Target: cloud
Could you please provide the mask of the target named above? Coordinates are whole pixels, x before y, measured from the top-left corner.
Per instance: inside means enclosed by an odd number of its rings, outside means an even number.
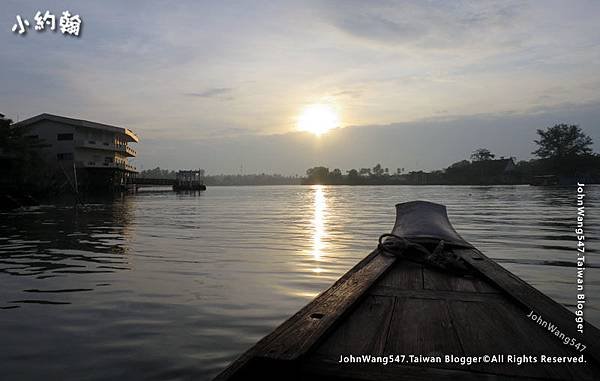
[[[453,49],[472,46],[485,47],[493,47],[505,45],[518,45],[520,41],[514,36],[518,33],[519,19],[528,7],[522,2],[508,2],[498,3],[476,2],[472,3],[431,1],[431,2],[418,1],[398,2],[382,1],[378,2],[357,2],[350,6],[339,7],[334,5],[325,7],[324,20],[343,33],[357,39],[386,46],[396,47],[401,46],[424,49]]]
[[[348,90],[343,90],[337,91],[332,93],[331,96],[335,98],[340,97],[358,98],[362,95],[363,91],[358,89],[350,89]]]
[[[390,168],[404,167],[408,170],[423,169],[431,170],[445,168],[454,162],[466,159],[473,150],[480,147],[486,147],[499,156],[515,156],[520,160],[529,159],[535,147],[536,130],[545,128],[561,122],[577,124],[596,142],[595,151],[600,145],[600,129],[596,128],[600,115],[600,103],[591,103],[584,105],[562,105],[553,109],[537,110],[533,113],[506,113],[440,117],[416,122],[356,126],[333,130],[319,139],[310,134],[297,132],[269,135],[252,135],[180,140],[142,140],[139,151],[145,168],[155,167],[184,168],[199,164],[211,174],[226,173],[237,173],[242,163],[247,173],[262,173],[303,174],[307,168],[319,165],[343,169],[370,167],[378,163]]]
[[[306,104],[329,101],[338,107],[343,125],[362,125],[364,135],[378,135],[376,126],[486,114],[536,114],[568,104],[583,104],[600,101],[600,23],[600,2],[582,0],[577,6],[552,0],[546,2],[380,1],[346,0],[337,2],[312,0],[276,2],[204,2],[182,1],[169,8],[161,1],[147,1],[142,5],[108,0],[100,5],[95,2],[79,2],[72,11],[81,14],[87,27],[81,39],[58,38],[60,34],[30,32],[26,38],[0,32],[0,82],[0,111],[15,119],[47,112],[130,127],[140,135],[143,142],[185,140],[191,144],[209,139],[232,139],[225,152],[240,152],[240,158],[229,166],[227,156],[211,159],[214,172],[239,168],[239,160],[254,160],[251,155],[241,156],[248,141],[237,137],[255,135],[257,148],[269,134],[293,132],[297,115]],[[273,160],[274,155],[285,157],[298,153],[299,173],[312,163],[310,147],[305,155],[293,145],[285,145],[284,151],[255,150],[256,157],[268,157],[264,165],[255,160],[257,170],[267,165],[296,166],[292,160]],[[5,1],[0,9],[6,16],[3,30],[10,31],[16,14],[34,15],[37,5],[32,1]],[[160,161],[161,166],[175,165],[185,150],[178,150],[178,157],[167,151]],[[342,165],[346,151],[331,147],[332,162]],[[59,12],[65,5],[57,0],[48,0],[47,8]],[[357,162],[376,161],[379,153],[375,150],[361,158]],[[145,151],[139,160],[153,160],[154,152]],[[502,150],[512,151],[513,138]],[[193,157],[199,150],[191,147],[188,153]],[[451,126],[457,134],[461,133],[460,126]],[[203,153],[216,151],[208,146]]]
[[[224,87],[222,88],[210,88],[199,92],[195,92],[185,93],[184,95],[188,96],[204,98],[218,98],[233,99],[230,95],[234,89],[232,88]]]

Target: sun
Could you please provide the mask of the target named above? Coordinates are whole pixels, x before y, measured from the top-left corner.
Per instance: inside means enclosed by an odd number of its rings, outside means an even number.
[[[298,129],[302,131],[306,131],[319,136],[339,126],[340,123],[338,114],[332,106],[324,104],[314,104],[309,106],[308,106],[303,110],[298,119]]]

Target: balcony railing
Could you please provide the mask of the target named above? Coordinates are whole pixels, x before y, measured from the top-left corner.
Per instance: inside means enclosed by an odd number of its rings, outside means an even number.
[[[78,147],[97,149],[103,150],[114,151],[126,154],[127,155],[133,157],[137,156],[137,152],[126,144],[118,144],[105,142],[101,142],[90,140],[76,140],[74,144]]]
[[[117,145],[116,148],[116,150],[120,152],[125,153],[130,156],[134,157],[138,154],[137,153],[134,149],[127,145]]]
[[[86,162],[80,163],[83,167],[90,168],[114,168],[123,169],[128,171],[137,172],[137,171],[136,167],[130,164],[126,163],[102,162],[88,161]]]

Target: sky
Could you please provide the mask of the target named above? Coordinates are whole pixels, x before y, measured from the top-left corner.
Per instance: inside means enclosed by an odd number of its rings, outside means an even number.
[[[596,141],[595,150],[600,152],[600,2],[596,1],[311,1],[2,1],[0,7],[0,112],[18,121],[45,112],[130,128],[140,136],[135,163],[138,168],[205,168],[208,173],[262,173],[303,174],[307,168],[320,165],[344,169],[381,165],[393,169],[439,169],[466,158],[476,148],[485,147],[500,156],[530,159],[537,130],[559,123],[577,124]],[[298,120],[304,109],[315,104],[326,104],[339,116],[339,127],[320,136],[298,130]],[[80,16],[83,22],[80,37],[32,29],[37,10],[60,15],[65,9]],[[24,36],[11,31],[18,14],[33,24]]]

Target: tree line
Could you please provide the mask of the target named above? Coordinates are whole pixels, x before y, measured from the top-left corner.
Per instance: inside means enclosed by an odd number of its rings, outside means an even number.
[[[252,185],[297,185],[301,183],[301,179],[297,176],[286,176],[278,174],[245,174],[229,175],[225,174],[211,175],[205,175],[204,170],[200,170],[203,182],[208,186]],[[175,179],[178,171],[157,167],[155,168],[141,171],[138,175],[139,177],[148,178]]]
[[[318,166],[308,169],[305,177],[266,174],[228,175],[208,175],[203,177],[205,185],[293,185],[297,184],[354,185],[444,184],[453,185],[522,184],[531,183],[536,176],[553,175],[565,182],[574,182],[576,177],[591,182],[600,182],[600,155],[593,153],[591,148],[593,141],[576,125],[558,124],[543,130],[537,129],[538,138],[534,141],[538,148],[531,153],[537,157],[530,160],[516,161],[515,157],[499,158],[487,148],[479,148],[473,151],[467,159],[454,163],[443,169],[428,172],[420,170],[407,172],[401,167],[391,170],[378,163],[372,167],[365,167],[343,171],[338,168],[330,169],[324,166]],[[158,168],[142,171],[138,176],[160,178],[175,178],[176,171]]]
[[[323,165],[308,169],[302,183],[308,184],[356,185],[414,184],[444,184],[455,185],[516,184],[531,183],[538,176],[555,176],[557,180],[566,183],[572,183],[577,179],[592,182],[600,182],[600,155],[592,152],[593,140],[576,125],[557,124],[549,128],[537,130],[538,139],[534,141],[538,148],[532,152],[537,158],[517,162],[514,157],[496,159],[496,155],[486,148],[479,148],[471,153],[470,158],[452,164],[444,169],[427,172],[423,171],[411,171],[406,174],[403,167],[392,171],[378,164],[371,168],[349,169],[345,174],[338,168],[331,170]]]

